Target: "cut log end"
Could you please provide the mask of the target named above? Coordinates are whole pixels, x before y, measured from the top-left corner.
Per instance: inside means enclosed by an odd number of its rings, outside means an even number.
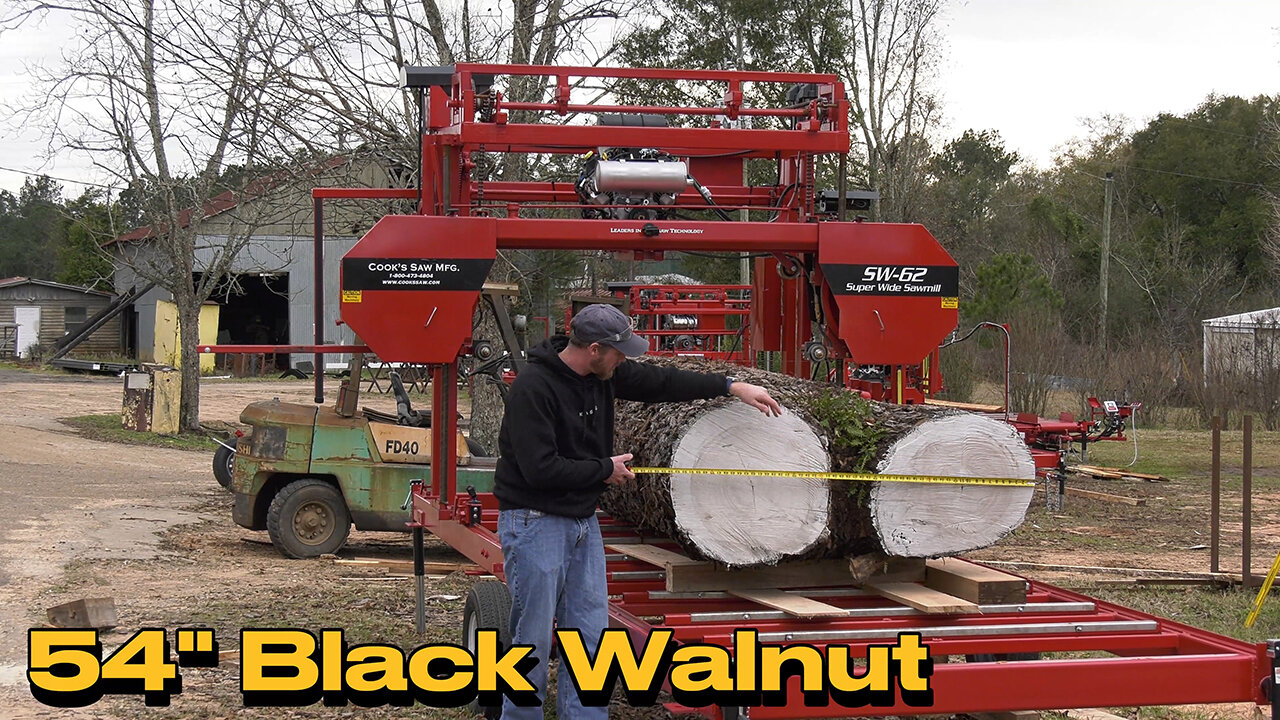
[[[872,491],[869,504],[873,523],[885,552],[906,557],[938,557],[989,546],[1021,524],[1031,500],[1033,487],[880,483]],[[1009,424],[976,415],[956,414],[924,422],[895,442],[885,453],[878,467],[880,473],[896,474],[1035,479],[1035,466],[1021,438]]]
[[[785,557],[801,555],[826,538],[831,496],[825,481],[794,478],[736,476],[673,475],[670,480],[671,503],[679,529],[709,558],[731,565],[773,564]],[[742,403],[732,403],[703,413],[681,436],[672,455],[673,467],[740,469],[774,469],[819,472],[831,469],[829,459],[822,440],[811,426],[790,411],[773,419]]]

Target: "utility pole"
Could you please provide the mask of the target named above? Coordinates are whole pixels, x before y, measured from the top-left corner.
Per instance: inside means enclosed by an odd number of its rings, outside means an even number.
[[[1103,352],[1106,352],[1108,344],[1107,326],[1110,246],[1112,202],[1114,180],[1112,172],[1107,172],[1105,179],[1105,195],[1102,234],[1102,245],[1100,263],[1100,301],[1099,336]]]

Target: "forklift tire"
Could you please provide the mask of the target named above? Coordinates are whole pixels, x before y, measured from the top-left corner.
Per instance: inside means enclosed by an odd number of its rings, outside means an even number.
[[[466,443],[469,454],[474,457],[488,457],[489,455],[481,444],[467,436]]]
[[[345,542],[350,531],[351,519],[344,498],[338,489],[329,483],[313,479],[302,479],[293,482],[281,489],[272,500],[267,514],[267,529],[273,545],[286,557],[299,559],[316,557],[336,552]]]
[[[235,450],[219,444],[214,453],[212,467],[215,478],[222,487],[229,490],[232,482],[234,464],[235,460]]]
[[[463,627],[463,639],[466,648],[474,654],[477,646],[476,637],[479,629],[497,629],[500,647],[506,647],[511,645],[510,627],[511,599],[509,590],[504,582],[489,580],[477,582],[468,593],[464,606]],[[499,720],[502,714],[502,706],[481,706],[477,700],[469,704],[468,711],[477,715],[482,714],[488,720]]]

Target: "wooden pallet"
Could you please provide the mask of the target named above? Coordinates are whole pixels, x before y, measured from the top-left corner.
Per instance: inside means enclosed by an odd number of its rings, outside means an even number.
[[[956,558],[928,561],[905,558],[881,558],[879,568],[867,577],[854,578],[866,565],[865,558],[798,562],[759,568],[725,569],[712,562],[696,560],[676,551],[644,543],[605,545],[610,550],[664,569],[667,590],[675,592],[722,591],[801,618],[841,617],[847,614],[846,610],[805,596],[803,589],[860,585],[869,591],[929,614],[976,613],[983,603],[1025,603],[1027,583],[1020,578]]]

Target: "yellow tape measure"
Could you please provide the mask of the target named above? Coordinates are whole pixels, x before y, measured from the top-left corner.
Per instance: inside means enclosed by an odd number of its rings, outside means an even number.
[[[731,475],[735,476],[791,478],[823,480],[875,482],[892,482],[930,484],[997,486],[1008,487],[1034,487],[1034,481],[1014,478],[990,478],[862,473],[824,472],[778,470],[637,467],[630,467],[631,472],[638,475],[649,474]]]

